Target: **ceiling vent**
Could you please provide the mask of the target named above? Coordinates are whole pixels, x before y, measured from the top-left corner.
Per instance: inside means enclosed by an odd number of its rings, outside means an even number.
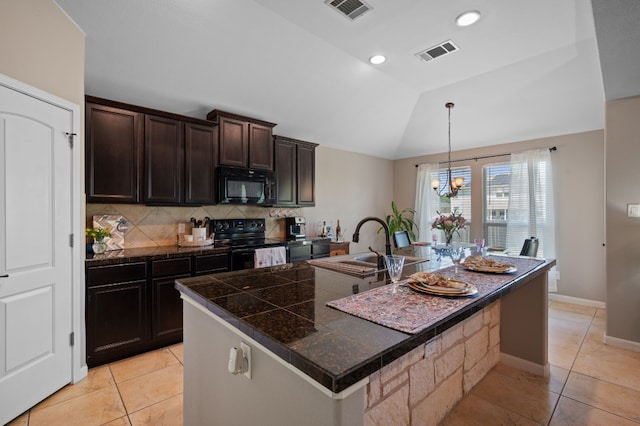
[[[367,12],[373,9],[373,7],[359,0],[325,0],[325,4],[329,5],[333,9],[337,11],[342,15],[346,17],[351,20],[355,20],[356,18],[360,17]]]
[[[458,50],[458,47],[450,40],[442,43],[424,50],[415,54],[415,56],[424,61],[429,61],[454,52]]]

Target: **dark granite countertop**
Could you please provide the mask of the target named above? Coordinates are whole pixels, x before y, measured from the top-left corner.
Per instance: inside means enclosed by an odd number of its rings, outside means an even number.
[[[176,280],[176,288],[271,351],[333,392],[340,392],[480,310],[509,292],[543,273],[555,264],[553,260],[544,262],[528,272],[515,277],[510,282],[492,290],[481,292],[464,307],[415,334],[409,334],[394,330],[326,306],[327,302],[386,285],[390,282],[384,272],[370,277],[360,278],[313,266],[306,263],[289,264],[277,267],[239,271]],[[425,267],[415,264],[404,267],[404,277]]]
[[[229,253],[229,246],[224,247],[212,245],[203,247],[180,247],[176,245],[174,246],[165,246],[141,248],[134,248],[119,250],[108,251],[103,254],[88,254],[84,264],[87,266],[101,266],[125,263],[139,261],[167,259],[187,256],[225,253]]]

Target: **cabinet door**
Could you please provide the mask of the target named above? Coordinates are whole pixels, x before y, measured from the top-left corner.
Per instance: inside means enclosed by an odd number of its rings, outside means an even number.
[[[87,202],[122,203],[137,203],[141,201],[142,187],[142,160],[143,138],[143,114],[123,109],[115,108],[92,103],[86,103],[86,122],[85,153],[86,159],[86,190]]]
[[[185,122],[185,203],[190,204],[215,204],[215,178],[216,156],[216,148],[218,144],[218,133],[215,127],[204,126]]]
[[[297,193],[297,204],[301,206],[315,206],[315,146],[310,146],[303,144],[299,144],[297,154],[298,154],[297,173],[298,178]]]
[[[179,291],[175,289],[175,279],[189,277],[191,274],[161,278],[152,280],[152,293],[151,338],[155,345],[160,343],[167,344],[175,343],[182,340],[183,309]]]
[[[277,185],[277,205],[295,205],[297,200],[296,154],[296,144],[286,141],[276,139],[274,144],[275,154],[275,165]]]
[[[145,296],[146,280],[142,280],[124,283],[98,286],[87,288],[86,326],[87,342],[87,366],[92,367],[107,362],[123,358],[141,351],[147,343],[148,339]]]
[[[248,167],[250,168],[266,170],[273,170],[273,151],[272,128],[252,123],[249,123],[249,162]]]
[[[161,117],[145,115],[145,152],[145,187],[144,202],[152,204],[180,204],[183,182],[184,147],[183,142],[183,123],[177,120]]]
[[[248,167],[248,127],[247,122],[226,117],[219,117],[219,164],[222,165],[240,167]]]

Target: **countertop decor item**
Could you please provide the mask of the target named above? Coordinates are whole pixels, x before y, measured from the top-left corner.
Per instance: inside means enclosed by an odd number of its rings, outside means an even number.
[[[85,232],[86,236],[92,237],[94,241],[92,248],[95,254],[99,254],[104,253],[107,249],[107,245],[104,241],[105,238],[111,236],[111,230],[108,228],[87,228]]]
[[[447,245],[450,245],[452,241],[454,232],[459,234],[459,230],[465,228],[466,221],[462,214],[458,212],[456,208],[452,213],[444,215],[439,212],[437,212],[439,216],[433,221],[432,225],[432,229],[438,229],[443,231],[445,236],[445,241]]]
[[[106,244],[106,250],[108,251],[125,249],[124,238],[125,232],[128,228],[127,220],[121,215],[96,215],[92,217],[93,229],[107,229],[110,231],[110,235],[104,238],[103,242]]]

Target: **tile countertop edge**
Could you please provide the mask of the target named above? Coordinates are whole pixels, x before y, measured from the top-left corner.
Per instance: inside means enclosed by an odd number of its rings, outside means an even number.
[[[213,246],[197,247],[181,247],[177,246],[165,246],[142,248],[137,248],[109,251],[104,254],[94,255],[94,257],[85,259],[85,266],[102,266],[126,263],[139,261],[168,259],[189,256],[213,254],[221,254],[230,252],[229,247],[217,247]]]
[[[176,287],[182,292],[181,297],[185,302],[190,304],[228,329],[235,333],[241,333],[243,338],[248,341],[251,345],[262,347],[265,353],[291,371],[312,385],[317,389],[332,399],[339,400],[346,398],[362,387],[366,386],[369,382],[368,376],[354,383],[338,392],[333,391],[322,383],[276,353],[269,348],[264,346],[263,341],[258,341],[243,332],[232,322],[227,319],[220,316],[212,310],[209,304],[205,306],[202,298],[193,292],[185,292],[182,290],[190,290],[176,282]]]
[[[317,364],[258,330],[250,326],[218,306],[213,306],[213,302],[206,300],[196,292],[176,281],[176,289],[196,303],[227,326],[246,335],[259,344],[293,369],[316,381],[315,385],[323,387],[333,395],[340,394],[354,385],[368,378],[369,375],[385,366],[464,320],[485,307],[544,273],[556,264],[555,259],[547,260],[528,272],[446,317],[438,321],[416,334],[403,333],[409,338],[358,364],[337,375],[328,372]],[[253,335],[248,335],[247,331],[251,331]]]

